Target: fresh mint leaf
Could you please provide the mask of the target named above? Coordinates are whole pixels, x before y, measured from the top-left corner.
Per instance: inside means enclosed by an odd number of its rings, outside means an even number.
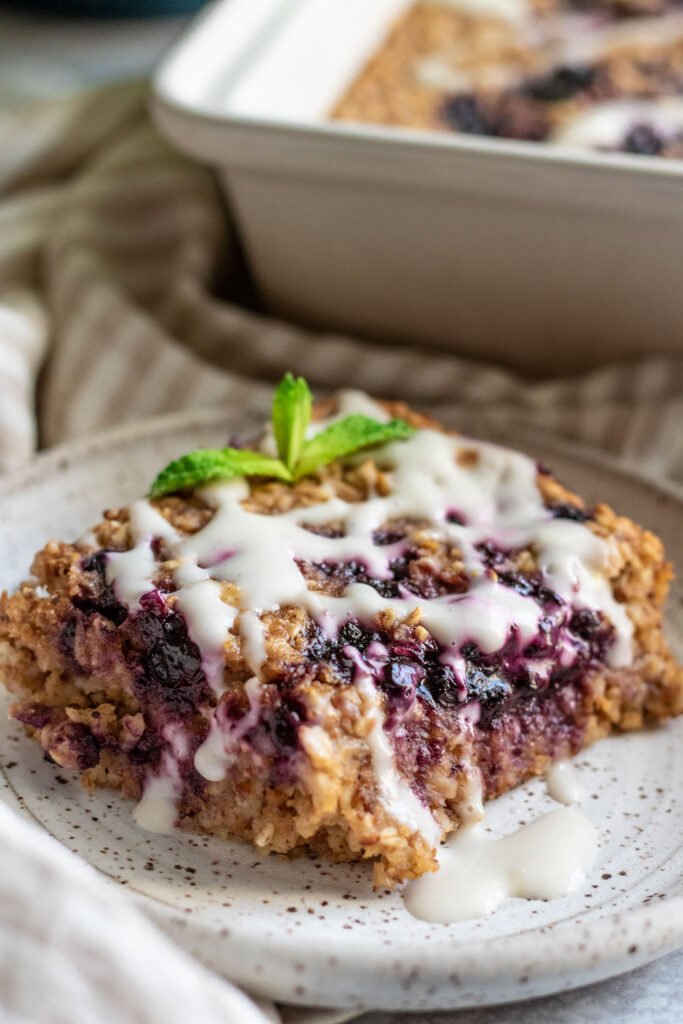
[[[272,423],[279,456],[287,468],[292,472],[300,456],[304,445],[306,431],[311,418],[312,396],[307,383],[302,377],[295,378],[291,373],[287,373],[276,390],[272,408]]]
[[[396,419],[383,423],[361,414],[354,414],[334,423],[305,443],[302,454],[294,470],[295,479],[312,473],[319,467],[362,449],[389,441],[407,439],[416,432],[404,420]]]
[[[288,482],[292,482],[292,474],[280,460],[271,458],[261,453],[245,449],[224,448],[226,449],[205,449],[194,451],[172,462],[157,476],[150,491],[150,497],[155,498],[176,491],[189,489],[219,480],[250,476],[274,477]]]
[[[383,423],[361,414],[354,414],[334,423],[307,441],[306,432],[311,419],[312,397],[306,380],[287,373],[276,390],[272,410],[272,426],[280,458],[272,458],[258,451],[230,448],[196,450],[170,463],[155,479],[148,497],[155,498],[176,491],[187,490],[216,481],[244,477],[261,477],[282,480],[290,484],[320,467],[357,451],[389,441],[407,439],[416,432],[404,420],[396,419]]]

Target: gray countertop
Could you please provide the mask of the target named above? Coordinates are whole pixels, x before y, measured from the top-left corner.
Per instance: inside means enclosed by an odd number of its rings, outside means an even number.
[[[445,1013],[389,1014],[371,1013],[361,1017],[357,1024],[680,1024],[683,1020],[683,949],[626,975],[586,988],[529,1002],[507,1006]]]

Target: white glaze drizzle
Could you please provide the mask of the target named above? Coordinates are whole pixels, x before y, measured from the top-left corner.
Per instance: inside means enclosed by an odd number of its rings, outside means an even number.
[[[249,702],[249,711],[237,722],[231,723],[229,728],[223,728],[214,716],[211,721],[207,737],[195,753],[194,764],[199,774],[209,781],[218,782],[225,778],[234,759],[237,745],[247,732],[258,724],[261,710],[260,696],[261,690],[257,677],[252,677],[245,685],[245,693]]]
[[[501,90],[511,88],[524,79],[525,75],[524,70],[519,66],[504,63],[480,65],[474,71],[461,65],[461,60],[456,53],[430,55],[419,60],[415,66],[415,77],[420,84],[428,88],[453,94],[464,93],[479,89]]]
[[[177,776],[177,763],[168,754],[163,753],[159,775],[148,777],[145,783],[142,797],[132,812],[133,819],[139,827],[147,831],[159,834],[172,834],[176,823],[176,803],[181,791],[176,780]]]
[[[554,800],[568,806],[580,803],[583,795],[582,787],[576,775],[575,768],[572,762],[567,760],[560,760],[551,765],[546,772],[545,778],[548,795]]]
[[[81,535],[75,543],[80,550],[95,550],[99,547],[97,537],[93,529],[88,529]]]
[[[502,838],[494,839],[487,835],[482,824],[466,825],[454,833],[439,851],[439,871],[434,874],[427,874],[407,884],[403,895],[405,906],[414,917],[430,922],[447,924],[483,916],[489,913],[510,897],[547,900],[562,897],[576,890],[592,867],[597,851],[597,832],[588,819],[574,809],[562,808],[548,813]]]
[[[395,765],[393,749],[384,728],[385,717],[382,708],[382,698],[369,675],[357,672],[354,682],[366,701],[366,715],[374,723],[371,731],[365,738],[370,750],[381,802],[392,818],[409,828],[413,832],[418,832],[434,847],[438,846],[441,836],[441,830],[426,806],[422,804],[407,782],[402,779]]]
[[[154,539],[161,538],[171,543],[177,539],[177,534],[164,517],[147,501],[141,500],[133,503],[129,508],[130,532],[134,545],[130,550],[123,552],[113,552],[108,554],[106,572],[107,582],[114,585],[119,601],[130,608],[136,608],[144,595],[154,589],[153,576],[156,570],[156,561],[152,545]]]
[[[617,149],[621,145],[626,134],[636,124],[647,124],[665,134],[674,134],[683,129],[683,99],[677,96],[650,100],[617,100],[596,104],[567,121],[557,128],[548,140],[551,144],[583,148]]]
[[[187,738],[182,728],[174,723],[163,728],[163,736],[169,746],[162,753],[159,767],[156,773],[147,777],[144,784],[142,797],[133,811],[133,819],[142,829],[159,834],[171,834],[174,830],[177,816],[176,811],[176,803],[182,792],[182,783],[179,770],[179,763],[185,759],[188,753]]]
[[[233,625],[238,611],[224,602],[221,597],[221,584],[211,579],[203,579],[180,587],[177,599],[176,608],[184,615],[190,635],[199,648],[202,655],[203,668],[209,684],[219,697],[225,688],[223,680],[224,662],[224,647],[227,633]]]
[[[314,436],[326,428],[330,422],[351,415],[362,414],[381,422],[389,422],[391,418],[390,413],[365,392],[357,389],[348,388],[338,392],[339,408],[335,415],[326,419],[321,419],[310,423],[306,433],[307,438]]]
[[[120,600],[134,610],[144,594],[154,590],[154,538],[163,538],[166,556],[180,561],[174,573],[178,606],[185,616],[191,637],[201,650],[206,676],[219,694],[222,688],[222,637],[236,627],[242,639],[242,652],[257,681],[266,653],[261,614],[289,606],[304,607],[332,638],[341,624],[351,619],[369,622],[380,611],[391,609],[402,619],[420,607],[423,625],[438,639],[461,684],[464,680],[464,661],[459,649],[465,641],[474,641],[484,653],[500,650],[514,631],[522,645],[536,636],[543,611],[536,601],[497,582],[476,548],[481,541],[492,540],[505,550],[531,545],[548,583],[571,607],[599,609],[613,622],[617,638],[609,653],[610,665],[630,663],[632,626],[624,608],[616,602],[604,575],[612,548],[581,523],[552,518],[537,489],[537,467],[531,459],[501,447],[424,429],[407,441],[385,445],[376,459],[389,472],[393,489],[388,496],[371,495],[365,502],[349,503],[335,497],[313,506],[271,516],[246,511],[241,504],[250,491],[244,479],[208,487],[201,494],[214,511],[212,521],[192,536],[181,538],[148,502],[135,502],[130,511],[132,550],[109,555],[107,578]],[[460,548],[470,583],[467,593],[427,599],[406,592],[400,598],[384,598],[368,584],[351,584],[340,598],[311,591],[296,562],[364,562],[370,575],[388,579],[395,550],[374,544],[373,532],[389,520],[403,518],[428,521],[436,534]],[[432,831],[433,820],[415,797],[421,815],[392,775],[389,739],[377,724],[369,742],[384,799],[407,821],[421,820],[421,830]],[[225,743],[216,734],[215,719],[195,762],[199,772],[216,781],[229,770],[229,747],[236,737],[231,723]],[[337,417],[360,411],[385,420],[387,413],[360,392],[343,392]],[[345,537],[330,538],[311,533],[305,525],[320,525],[338,519],[345,525]],[[232,608],[221,600],[220,585],[224,580],[239,587],[239,608]],[[447,522],[447,514],[455,508],[467,526]],[[564,664],[571,664],[574,654],[569,647],[559,652]]]
[[[485,815],[483,800],[483,782],[481,771],[473,768],[469,770],[466,779],[465,791],[459,806],[459,813],[461,826],[472,825],[483,820]]]
[[[530,7],[526,0],[438,0],[442,5],[452,7],[465,14],[478,17],[492,17],[512,22],[524,21],[530,15]]]
[[[267,656],[265,641],[265,633],[263,625],[256,610],[249,609],[242,612],[240,619],[240,633],[242,644],[242,651],[244,658],[252,671],[258,674]]]
[[[683,13],[674,11],[664,15],[616,22],[604,21],[598,17],[588,18],[584,15],[576,15],[560,20],[555,35],[562,44],[561,59],[568,64],[591,63],[609,56],[616,52],[637,46],[650,47],[672,46],[683,33]]]

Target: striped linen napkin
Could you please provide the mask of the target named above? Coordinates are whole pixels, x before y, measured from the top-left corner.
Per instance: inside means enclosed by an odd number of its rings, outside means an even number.
[[[266,399],[270,386],[286,369],[304,373],[315,387],[358,386],[388,397],[399,396],[448,419],[456,409],[461,420],[486,418],[501,426],[526,424],[600,447],[642,467],[649,474],[683,479],[683,359],[668,357],[618,365],[578,378],[529,384],[501,370],[464,361],[447,354],[376,345],[343,337],[314,334],[242,309],[235,301],[245,290],[239,254],[214,181],[208,173],[170,151],[151,126],[145,112],[145,85],[133,82],[0,116],[0,462],[6,469],[26,459],[37,442],[48,445],[115,424],[182,408]],[[45,366],[38,394],[37,425],[31,398],[40,365]]]
[[[117,424],[187,407],[268,405],[272,383],[288,369],[305,374],[314,387],[359,386],[382,396],[404,398],[450,422],[538,428],[609,451],[655,477],[683,481],[683,359],[655,357],[635,364],[614,365],[580,378],[529,384],[500,369],[473,364],[447,354],[372,344],[339,336],[316,334],[260,315],[238,304],[249,291],[236,242],[214,181],[208,173],[170,151],[151,126],[145,111],[145,84],[128,83],[21,110],[0,112],[0,469],[9,470],[27,460],[35,449]],[[349,1015],[288,1010],[285,1019],[292,1024],[340,1020]],[[62,1017],[33,1017],[29,1006],[5,1006],[5,1019],[54,1021]],[[0,1017],[9,989],[0,990]],[[0,910],[0,940],[5,924]]]

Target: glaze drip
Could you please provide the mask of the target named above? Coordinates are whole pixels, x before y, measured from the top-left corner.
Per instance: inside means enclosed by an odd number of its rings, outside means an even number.
[[[467,825],[453,834],[439,852],[439,871],[408,883],[404,895],[405,906],[413,916],[429,922],[447,924],[484,916],[498,907],[504,900],[512,897],[549,900],[562,897],[576,890],[592,866],[597,852],[597,832],[588,819],[574,809],[562,808],[548,813],[503,838],[493,839],[486,834],[482,823]]]

